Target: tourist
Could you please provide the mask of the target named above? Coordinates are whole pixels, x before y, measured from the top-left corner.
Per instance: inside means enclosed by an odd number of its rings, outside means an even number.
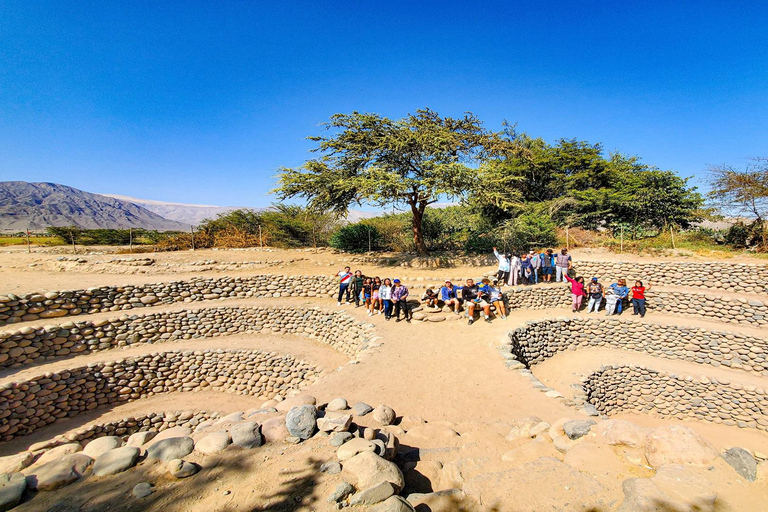
[[[597,277],[593,277],[587,288],[587,295],[589,296],[589,300],[587,308],[588,315],[594,311],[596,314],[598,312],[605,294],[602,284],[599,282]]]
[[[421,299],[424,303],[426,307],[431,307],[436,310],[439,309],[438,304],[438,297],[436,293],[430,288],[426,290]]]
[[[346,292],[346,302],[349,302],[350,295],[350,291],[349,287],[353,276],[351,270],[349,266],[348,266],[341,270],[336,274],[340,279],[340,284],[337,302],[338,307],[342,305],[342,298]]]
[[[521,254],[521,270],[522,284],[533,284],[532,281],[533,281],[532,274],[533,274],[531,262],[527,254]]]
[[[360,307],[361,300],[363,300],[363,289],[364,277],[361,270],[356,270],[350,284],[350,291],[354,297],[354,300],[356,307]]]
[[[444,285],[441,289],[441,299],[445,306],[449,307],[453,306],[455,315],[460,315],[460,311],[461,305],[460,300],[457,293],[458,292],[457,288],[453,286],[450,280],[446,280]]]
[[[379,291],[382,284],[380,277],[376,276],[373,280],[372,287],[372,297],[371,312],[375,312],[375,313],[380,315],[382,313],[383,305],[380,296]]]
[[[586,296],[586,292],[584,282],[584,277],[579,276],[574,279],[566,274],[565,279],[571,283],[571,290],[573,302],[572,305],[572,310],[574,313],[580,310],[582,306],[582,302],[584,297]]]
[[[494,255],[498,261],[498,265],[497,278],[503,282],[505,282],[508,280],[510,271],[510,260],[508,255],[503,255],[498,252],[496,247],[493,247],[493,251]]]
[[[394,287],[391,294],[392,300],[395,306],[394,315],[396,319],[396,323],[400,321],[400,311],[403,311],[405,320],[409,323],[411,321],[409,309],[407,303],[407,298],[409,293],[407,287],[404,286],[399,279],[394,279]]]
[[[501,287],[498,280],[494,279],[489,291],[491,305],[495,307],[495,312],[499,315],[501,319],[506,320],[506,308],[503,299],[503,295]]]
[[[620,315],[623,310],[623,300],[629,296],[629,290],[626,283],[626,280],[622,278],[623,279],[618,279],[617,283],[614,283],[609,286],[609,290],[614,290],[612,292],[618,296],[618,300],[616,304],[616,313]]]
[[[613,288],[609,287],[606,291],[605,295],[606,307],[605,305],[606,315],[604,316],[609,316],[613,315],[617,307],[617,304],[620,300],[619,296]]]
[[[485,315],[485,321],[490,323],[490,304],[482,297],[479,286],[475,284],[472,279],[467,279],[466,284],[462,289],[462,297],[467,306],[469,320],[467,325],[472,325],[474,322],[474,314],[475,308],[481,308]]]
[[[533,280],[533,284],[538,284],[539,280],[539,274],[541,267],[542,263],[541,259],[536,255],[535,251],[531,250],[529,254],[529,260],[531,264],[532,274]]]
[[[556,257],[555,265],[556,267],[556,282],[566,282],[564,276],[568,275],[568,271],[572,266],[572,260],[571,256],[567,254],[567,249],[563,248],[560,253]]]
[[[645,292],[651,289],[651,283],[646,287],[644,287],[642,282],[637,280],[631,290],[633,307],[634,312],[631,314],[636,315],[640,314],[641,317],[644,317],[646,313],[646,301]]]
[[[555,273],[555,258],[552,249],[548,249],[540,254],[541,264],[542,277],[544,282],[551,282],[551,278]]]
[[[514,286],[518,285],[521,271],[521,261],[517,254],[513,254],[510,259],[510,273],[507,281],[507,285]]]
[[[379,297],[383,304],[384,314],[386,320],[390,320],[392,315],[393,307],[391,296],[392,288],[392,283],[389,278],[385,278],[382,284],[379,289]]]
[[[362,295],[365,307],[368,312],[368,316],[373,316],[372,305],[372,286],[373,282],[371,278],[365,278],[363,283],[362,290],[363,290]]]

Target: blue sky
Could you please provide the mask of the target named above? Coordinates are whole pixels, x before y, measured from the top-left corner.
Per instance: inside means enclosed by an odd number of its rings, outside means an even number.
[[[728,163],[742,167],[750,157],[768,156],[768,2],[725,1],[529,2],[401,2],[133,1],[0,2],[0,180],[52,181],[91,191],[167,201],[227,205],[264,206],[275,200],[268,193],[278,167],[301,165],[312,145],[305,138],[333,113],[360,110],[397,118],[424,106],[449,116],[472,110],[493,130],[505,120],[518,123],[518,129],[551,141],[564,137],[603,143],[606,149],[641,156],[644,162],[701,179],[708,164]]]

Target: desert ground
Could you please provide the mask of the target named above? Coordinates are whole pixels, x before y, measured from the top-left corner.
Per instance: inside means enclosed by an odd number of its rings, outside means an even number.
[[[609,345],[560,351],[530,369],[511,364],[500,349],[511,331],[539,320],[585,317],[566,308],[514,309],[507,318],[467,325],[466,318],[395,323],[351,305],[338,306],[327,292],[313,297],[242,298],[154,305],[142,309],[26,321],[0,326],[0,333],[73,321],[101,321],[113,317],[200,308],[246,307],[340,310],[360,324],[369,326],[376,339],[352,357],[319,340],[298,334],[256,332],[138,344],[87,353],[72,354],[0,370],[0,386],[20,385],[38,376],[165,351],[255,349],[293,356],[320,369],[317,378],[278,395],[249,395],[205,389],[159,394],[118,404],[106,404],[0,443],[0,456],[10,457],[80,429],[152,412],[206,411],[224,416],[237,412],[259,411],[258,423],[287,414],[289,405],[299,405],[312,396],[320,408],[335,399],[392,407],[398,417],[391,426],[376,420],[371,414],[354,418],[353,434],[364,437],[366,429],[396,437],[400,447],[394,459],[405,478],[400,494],[419,510],[763,510],[768,499],[768,434],[764,430],[690,418],[620,411],[590,416],[577,398],[581,379],[605,365],[636,365],[675,375],[687,375],[753,390],[765,390],[768,378],[758,372],[681,360]],[[347,504],[327,499],[344,480],[357,485],[345,468],[338,474],[320,471],[320,465],[337,460],[337,448],[328,443],[331,435],[319,433],[303,441],[282,438],[247,451],[230,448],[209,455],[195,451],[184,459],[199,464],[200,472],[183,480],[170,476],[164,465],[147,459],[127,471],[106,477],[87,476],[54,491],[25,492],[17,511],[155,510],[174,511],[337,510]],[[402,279],[415,299],[427,287],[439,287],[443,279],[479,278],[497,269],[490,259],[473,266],[463,261],[448,268],[424,268],[383,264],[383,260],[325,250],[204,250],[169,253],[116,254],[104,248],[90,248],[75,255],[65,248],[35,248],[32,254],[20,247],[0,250],[0,295],[16,295],[229,276],[332,276],[346,264],[369,275]],[[638,439],[679,424],[690,429],[708,444],[702,451],[720,454],[736,446],[747,451],[757,463],[757,478],[750,482],[721,457],[703,456],[696,461],[671,453],[664,464],[647,459],[648,441],[608,442],[606,433],[615,424],[632,431]],[[651,311],[644,319],[624,313],[621,321],[738,334],[768,341],[764,327]],[[694,257],[650,258],[585,249],[572,250],[573,261],[644,263],[712,262],[713,270],[735,264],[754,264],[768,276],[765,259],[733,258],[716,261]],[[562,427],[567,420],[593,420],[589,435],[564,441]],[[768,294],[722,290],[709,292],[731,300],[768,301]],[[656,291],[685,294],[689,291],[682,283],[653,282]],[[131,493],[136,483],[150,482],[153,493],[140,499]],[[20,471],[29,477],[40,464],[36,462]],[[565,288],[563,283],[536,286],[544,288]],[[529,434],[531,428],[543,424],[539,433]],[[47,447],[33,450],[37,458]]]

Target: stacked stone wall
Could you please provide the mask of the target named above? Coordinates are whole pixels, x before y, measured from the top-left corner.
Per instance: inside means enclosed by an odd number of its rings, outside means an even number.
[[[13,382],[0,387],[0,440],[5,441],[28,434],[59,419],[74,416],[103,405],[117,404],[172,392],[191,392],[210,389],[238,394],[271,398],[277,395],[284,396],[289,391],[317,378],[318,370],[314,366],[291,356],[257,350],[223,350],[177,351],[150,354],[109,362],[97,363],[43,375],[21,382]]]
[[[254,332],[303,335],[327,344],[346,355],[353,356],[363,348],[369,339],[370,328],[339,311],[328,312],[315,308],[263,307],[223,307],[153,313],[93,321],[68,322],[60,325],[25,327],[19,330],[0,332],[0,367],[19,367],[32,363],[80,353],[87,353],[140,343],[152,343]]]
[[[59,441],[63,443],[72,442],[81,442],[105,436],[115,436],[122,437],[124,441],[133,433],[151,430],[159,432],[177,426],[194,428],[204,421],[219,418],[220,414],[216,412],[211,413],[204,411],[186,411],[182,412],[154,412],[143,415],[125,418],[115,421],[102,424],[92,424],[52,439],[54,442]]]
[[[257,275],[248,277],[195,278],[190,280],[138,285],[107,286],[71,291],[67,290],[28,294],[21,296],[12,294],[0,295],[0,325],[19,322],[75,315],[127,310],[156,305],[222,299],[274,297],[305,297],[326,296],[339,287],[335,278],[324,276],[300,276]]]
[[[702,292],[648,291],[646,303],[648,312],[657,312],[666,314],[706,318],[704,319],[757,327],[768,326],[768,302],[740,297],[736,298],[723,297]],[[572,303],[570,287],[564,286],[539,286],[517,287],[507,290],[504,295],[511,310],[522,309],[570,308]],[[631,311],[632,306],[625,301],[625,310]]]
[[[641,323],[610,319],[559,318],[527,322],[525,326],[510,332],[509,337],[512,352],[519,361],[530,367],[562,351],[586,347],[608,347],[641,352],[663,358],[684,360],[707,365],[735,368],[768,377],[768,340],[738,333],[646,323]]]
[[[768,396],[764,389],[733,384],[720,379],[672,375],[647,368],[625,365],[602,368],[588,376],[584,384],[588,399],[601,413],[632,412],[651,413],[680,420],[691,418],[745,428],[768,430]]]
[[[575,261],[574,266],[575,274],[588,278],[597,277],[604,281],[614,282],[619,278],[626,278],[628,283],[639,279],[647,285],[651,280],[654,284],[712,290],[768,294],[768,265],[754,264],[742,264],[726,262],[656,262],[649,263],[588,261]]]

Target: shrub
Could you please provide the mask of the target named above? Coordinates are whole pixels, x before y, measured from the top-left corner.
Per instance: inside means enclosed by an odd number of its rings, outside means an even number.
[[[369,250],[380,249],[382,244],[382,238],[380,233],[374,225],[367,223],[356,223],[341,227],[331,236],[330,245],[334,248],[351,252],[365,252]]]

